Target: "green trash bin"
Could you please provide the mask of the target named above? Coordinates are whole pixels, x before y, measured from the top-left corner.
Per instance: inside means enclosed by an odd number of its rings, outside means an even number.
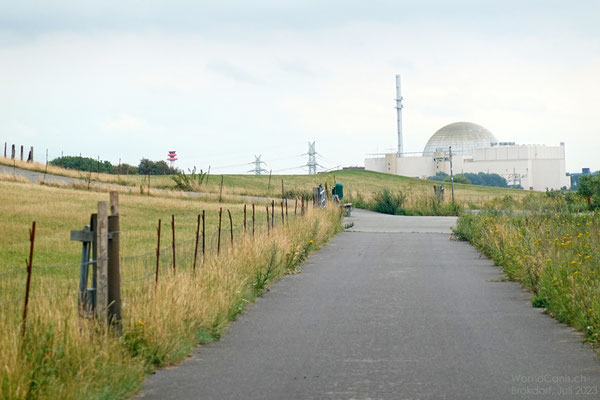
[[[336,183],[334,189],[334,194],[337,195],[340,200],[344,199],[343,198],[343,185],[340,183]]]

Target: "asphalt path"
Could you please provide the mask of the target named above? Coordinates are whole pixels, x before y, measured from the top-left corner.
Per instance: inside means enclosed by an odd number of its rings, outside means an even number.
[[[190,359],[178,366],[158,371],[147,379],[139,398],[146,399],[506,399],[600,399],[600,362],[579,334],[530,305],[530,295],[516,283],[502,281],[502,272],[467,243],[450,240],[450,227],[456,219],[443,217],[418,218],[385,216],[356,209],[346,223],[354,222],[353,230],[341,233],[325,248],[311,256],[300,274],[288,276],[276,283],[232,324],[221,340],[198,348]]]

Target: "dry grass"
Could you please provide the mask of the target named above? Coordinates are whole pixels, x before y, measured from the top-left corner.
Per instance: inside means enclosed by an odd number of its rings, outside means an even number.
[[[196,218],[201,209],[207,209],[207,231],[215,228],[218,204],[186,199],[157,198],[133,195],[121,195],[121,238],[123,258],[123,335],[118,339],[96,323],[78,318],[76,295],[80,244],[68,241],[69,229],[79,229],[86,223],[98,200],[107,200],[105,194],[11,182],[0,182],[0,241],[2,245],[0,257],[0,316],[3,335],[0,343],[0,399],[42,398],[123,398],[138,390],[141,381],[149,370],[181,360],[195,345],[218,338],[230,321],[272,281],[286,273],[295,272],[308,253],[325,243],[339,228],[339,211],[311,210],[306,217],[290,218],[288,225],[278,227],[268,236],[264,230],[258,231],[255,240],[248,234],[244,240],[240,231],[236,232],[235,247],[225,246],[219,258],[212,251],[194,272],[191,267]],[[10,269],[24,264],[27,251],[27,229],[34,218],[38,224],[30,309],[25,339],[20,337],[20,317],[24,284],[24,268]],[[178,239],[177,270],[174,274],[170,264],[169,239],[165,233],[159,281],[155,288],[153,278],[156,219],[169,220],[171,213],[175,214]],[[232,209],[237,226],[241,223],[241,204],[225,204]],[[257,209],[257,221],[266,224],[264,206]]]
[[[440,183],[426,180],[362,170],[342,170],[326,174],[312,175],[274,175],[270,178],[266,175],[210,175],[207,183],[203,184],[200,190],[207,193],[220,193],[220,180],[223,176],[223,194],[229,196],[249,195],[270,197],[275,196],[281,196],[281,181],[284,181],[284,190],[290,198],[295,193],[312,193],[312,188],[318,185],[327,183],[330,188],[336,181],[344,184],[346,194],[355,198],[361,195],[365,201],[369,201],[375,193],[383,189],[408,191],[409,197],[409,202],[418,202],[422,196],[430,197],[433,193],[432,185]],[[529,192],[522,190],[506,189],[471,185],[455,184],[455,190],[456,200],[466,204],[472,203],[476,207],[495,198],[502,197],[509,195],[518,199],[523,197]],[[147,183],[146,176],[130,175],[92,174],[48,166],[48,173],[79,178],[85,180],[90,176],[92,180],[96,181],[129,186],[138,190],[141,184],[145,189]],[[150,181],[151,188],[175,189],[175,184],[170,176],[151,176]],[[17,167],[43,172],[45,167],[41,164],[16,161]],[[13,161],[0,157],[0,164],[12,165]],[[450,199],[450,185],[446,183],[446,198]]]

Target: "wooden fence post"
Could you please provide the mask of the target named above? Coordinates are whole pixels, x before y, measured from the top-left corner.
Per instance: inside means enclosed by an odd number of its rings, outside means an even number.
[[[98,201],[97,224],[97,235],[96,239],[97,245],[97,256],[96,260],[97,270],[96,307],[96,315],[102,323],[107,323],[108,291],[108,208],[107,201]]]
[[[248,205],[244,204],[243,212],[244,216],[243,227],[244,225],[244,235],[246,235],[247,222],[247,206]]]
[[[29,259],[27,265],[27,275],[25,297],[22,320],[21,335],[24,337],[26,329],[26,324],[28,307],[30,288],[32,269],[32,263],[34,246],[35,236],[35,230],[36,224],[35,220],[32,224],[32,227],[30,231],[30,246]]]
[[[16,156],[16,149],[15,144],[12,144],[11,151],[11,159],[14,160]]]
[[[158,281],[159,272],[160,258],[160,250],[161,230],[161,219],[158,220],[157,235],[157,242],[156,257],[156,261],[155,282],[155,286],[157,285]]]
[[[220,253],[221,233],[222,217],[222,208],[220,208],[219,210],[219,214],[218,233],[217,254],[218,256]]]
[[[287,198],[284,199],[285,205],[285,212],[286,222],[288,218],[288,203]]]
[[[255,234],[255,205],[253,202],[252,207],[252,235],[254,238]]]
[[[222,174],[221,177],[220,189],[219,198],[219,202],[222,202],[222,193],[223,187],[224,177]]]
[[[270,227],[269,214],[269,207],[267,204],[266,208],[266,212],[267,226],[267,233],[269,236],[270,231]]]
[[[205,258],[205,249],[206,251],[205,244],[206,244],[205,239],[205,210],[203,210],[202,213],[202,246],[203,262],[204,264]]]
[[[230,225],[230,232],[231,246],[233,250],[234,243],[233,232],[233,228],[232,217],[231,213],[229,209],[227,209],[228,215],[229,215]]]
[[[275,206],[274,204],[274,200],[272,200],[271,207],[271,228],[274,228],[274,210]]]
[[[4,149],[4,158],[7,158],[7,142],[5,142]]]
[[[108,242],[108,258],[107,275],[108,279],[107,294],[107,300],[108,308],[107,313],[108,322],[112,325],[116,327],[118,335],[121,331],[122,310],[121,295],[121,276],[120,272],[121,268],[120,263],[120,232],[119,209],[119,193],[116,191],[110,191],[110,215],[108,218],[108,231],[110,236]]]
[[[194,256],[193,269],[195,272],[197,260],[198,247],[199,243],[199,233],[201,218],[201,214],[198,214],[197,219],[197,227],[195,239],[195,247]]]
[[[297,204],[298,206],[297,196],[295,199],[295,206],[294,213],[296,216],[297,212]]]
[[[284,204],[283,199],[280,203],[281,209],[281,216],[282,226],[284,223]]]
[[[20,145],[20,161],[23,161],[24,155],[24,146],[22,145]]]
[[[176,251],[175,232],[175,217],[173,213],[172,215],[171,221],[172,229],[172,252],[173,252],[172,256],[173,266],[173,270],[175,273],[176,267]]]
[[[269,173],[268,189],[268,193],[270,193],[271,180],[272,172],[272,168]]]

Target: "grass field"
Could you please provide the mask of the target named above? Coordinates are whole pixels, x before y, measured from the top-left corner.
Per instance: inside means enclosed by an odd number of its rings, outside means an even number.
[[[227,195],[276,196],[281,196],[282,179],[284,184],[284,191],[290,199],[296,193],[312,193],[312,188],[318,185],[327,183],[329,188],[336,182],[341,182],[344,186],[345,193],[350,199],[359,196],[366,200],[370,200],[374,193],[385,188],[392,190],[401,190],[407,192],[409,204],[420,198],[433,196],[433,184],[439,184],[439,182],[362,170],[340,170],[325,174],[311,175],[274,175],[270,178],[266,175],[209,175],[208,183],[201,186],[200,191],[219,194],[221,181],[223,177],[223,193]],[[526,195],[528,191],[459,184],[455,184],[455,199],[466,204],[480,205],[497,197],[512,196],[518,199]],[[146,176],[130,175],[91,174],[49,166],[48,173],[73,177],[85,180],[89,177],[93,180],[110,183],[120,184],[132,187],[146,186],[147,182]],[[150,184],[152,188],[175,189],[176,185],[171,176],[150,176]],[[43,164],[21,162],[17,161],[15,166],[43,172],[45,168]],[[14,161],[0,157],[0,164],[12,165]],[[446,198],[451,199],[450,185],[446,183]]]
[[[80,243],[69,241],[70,230],[79,230],[89,223],[90,214],[95,211],[98,201],[107,201],[106,193],[0,181],[0,220],[2,224],[0,232],[0,270],[24,264],[23,252],[28,238],[28,228],[33,220],[37,221],[36,256],[36,265],[51,265],[79,261]],[[194,239],[198,214],[206,209],[206,231],[212,233],[217,229],[219,208],[231,210],[235,227],[243,224],[243,204],[208,202],[183,197],[177,198],[120,194],[120,202],[122,255],[129,256],[151,252],[156,248],[156,230],[158,218],[162,219],[164,236],[170,238],[170,227],[171,215],[175,215],[176,238],[181,241]],[[266,216],[265,203],[256,204],[256,220],[266,226]],[[229,228],[229,222],[226,210],[222,226]],[[251,217],[251,205],[248,204],[247,216]],[[276,214],[280,219],[279,208]]]
[[[62,398],[67,399],[118,399],[128,397],[138,389],[146,373],[156,368],[180,361],[198,344],[217,339],[230,322],[274,280],[287,273],[296,273],[307,255],[327,242],[340,229],[340,214],[338,209],[323,210],[311,209],[305,217],[293,217],[293,208],[289,209],[290,219],[282,226],[280,209],[275,210],[276,228],[267,235],[265,206],[256,204],[256,238],[252,238],[249,222],[247,237],[242,236],[243,204],[207,202],[186,198],[132,194],[120,194],[122,262],[123,334],[118,338],[94,321],[78,318],[77,291],[81,244],[69,241],[69,230],[83,228],[100,200],[107,200],[109,194],[19,182],[0,181],[0,324],[3,328],[0,344],[0,399]],[[206,231],[215,232],[219,207],[231,210],[236,229],[233,249],[229,242],[229,220],[224,213],[223,250],[218,258],[215,253],[214,235],[209,237],[209,252],[205,262],[200,262],[196,271],[191,268],[197,217],[200,210],[207,210]],[[33,219],[37,226],[30,306],[25,336],[21,337],[21,316],[25,283],[25,262],[28,252],[28,230]],[[163,237],[158,286],[154,282],[156,227],[158,217],[163,219]],[[176,217],[177,271],[171,268],[170,214]]]

